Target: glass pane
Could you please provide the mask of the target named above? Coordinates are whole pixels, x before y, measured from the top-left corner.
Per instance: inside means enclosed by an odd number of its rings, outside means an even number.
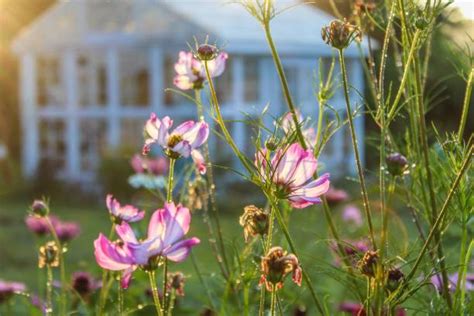
[[[61,61],[58,57],[52,56],[50,57],[39,57],[37,63],[37,83],[38,87],[37,94],[37,101],[39,106],[64,106],[65,102],[65,90],[63,87],[62,76]]]
[[[140,151],[143,144],[143,132],[144,126],[146,122],[146,118],[142,119],[134,118],[126,118],[121,120],[121,143],[126,146],[138,151]]]
[[[244,76],[245,80],[244,97],[245,102],[257,102],[259,99],[259,84],[260,78],[259,57],[244,57]]]
[[[47,162],[50,167],[54,168],[54,170],[60,171],[64,169],[65,165],[65,159],[66,145],[63,137],[65,134],[65,123],[60,119],[50,119],[48,120],[41,120],[39,124],[40,148],[40,159],[42,163]]]
[[[149,82],[150,78],[149,71],[149,64],[148,51],[132,50],[134,51],[127,51],[119,53],[119,74],[120,92],[121,96],[120,101],[123,106],[145,107],[149,105]]]
[[[221,105],[223,105],[232,101],[233,87],[233,65],[231,57],[227,60],[226,67],[224,73],[213,81],[215,85],[218,99]]]
[[[78,102],[81,107],[86,107],[105,106],[107,103],[107,79],[105,58],[99,54],[95,53],[96,54],[87,54],[79,55],[77,61],[78,85]]]
[[[106,122],[102,119],[83,119],[80,123],[80,160],[81,171],[95,171],[100,162],[100,158],[103,153],[103,151],[106,147]]]

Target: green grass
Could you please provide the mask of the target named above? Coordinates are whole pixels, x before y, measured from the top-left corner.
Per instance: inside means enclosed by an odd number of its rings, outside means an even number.
[[[342,300],[354,299],[353,291],[344,273],[333,266],[334,258],[328,247],[329,239],[323,212],[320,205],[302,210],[294,210],[291,214],[289,225],[292,236],[295,240],[305,269],[309,272],[315,288],[322,299],[328,299],[327,305],[332,308]],[[37,270],[37,250],[39,240],[25,227],[24,220],[30,201],[14,199],[4,200],[0,206],[0,279],[20,281],[26,283],[31,291],[42,293],[44,286],[44,271]],[[102,272],[95,262],[93,251],[93,242],[100,232],[108,234],[110,227],[109,217],[105,205],[97,204],[74,206],[75,202],[56,202],[52,200],[51,205],[52,213],[65,220],[77,221],[81,225],[82,231],[80,236],[69,244],[66,259],[67,274],[80,270],[91,271],[99,279]],[[219,306],[225,291],[225,284],[220,274],[208,240],[207,227],[203,221],[202,212],[193,215],[191,229],[187,236],[198,236],[203,243],[193,249],[194,256],[213,297],[214,304]],[[208,302],[205,290],[199,281],[190,259],[182,263],[170,265],[169,271],[181,271],[188,277],[185,287],[186,297],[179,304],[176,315],[193,315]],[[237,261],[233,249],[244,249],[243,234],[238,219],[244,204],[238,197],[231,201],[221,202],[221,221],[226,245],[232,262],[237,266]],[[141,271],[137,271],[126,296],[128,308],[151,304],[151,299],[144,294],[148,286],[146,275]],[[281,295],[288,307],[292,306],[303,305],[311,308],[311,299],[305,286],[299,288],[288,279]],[[334,210],[334,217],[342,238],[353,239],[367,235],[365,227],[357,228],[340,221],[339,210]],[[258,292],[257,288],[259,275],[255,273],[251,282],[251,307],[257,306]],[[259,253],[255,253],[246,260],[245,266],[254,271],[258,270]],[[288,248],[281,232],[277,229],[273,244]],[[396,236],[400,250],[408,248],[408,241],[401,233]],[[133,226],[143,235],[146,230],[147,219]],[[401,221],[393,220],[393,230],[397,231],[405,224]],[[229,305],[242,306],[242,296],[235,301],[231,301]],[[153,207],[144,207],[148,216],[153,212]],[[147,308],[142,309],[144,314],[151,312]],[[234,314],[232,310],[224,310],[228,314]],[[111,291],[111,297],[115,298],[115,293]]]

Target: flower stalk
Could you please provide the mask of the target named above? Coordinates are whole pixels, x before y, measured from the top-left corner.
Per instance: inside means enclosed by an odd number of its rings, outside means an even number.
[[[344,50],[339,48],[339,58],[342,75],[343,87],[346,106],[346,110],[348,118],[352,143],[353,148],[355,156],[356,164],[361,190],[363,201],[364,209],[366,214],[370,236],[371,242],[374,249],[377,249],[374,232],[370,207],[368,195],[366,186],[364,173],[360,157],[357,137],[355,131],[352,114],[349,95],[349,87],[347,77],[347,72],[345,64],[344,55]]]

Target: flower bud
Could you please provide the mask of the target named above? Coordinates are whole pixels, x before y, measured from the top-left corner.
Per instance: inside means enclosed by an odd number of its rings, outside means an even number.
[[[33,214],[38,217],[43,217],[47,216],[49,212],[49,208],[46,202],[42,200],[34,200],[32,205],[31,205],[30,209]]]
[[[45,245],[40,247],[39,252],[39,261],[38,265],[40,269],[46,266],[53,267],[58,267],[59,265],[59,249],[55,242],[54,241],[50,241],[45,244]]]
[[[374,251],[368,250],[364,255],[362,259],[358,262],[358,267],[361,273],[367,276],[368,277],[375,277],[376,266],[377,264],[378,259],[378,255],[377,251]]]
[[[277,149],[278,147],[278,139],[272,136],[273,137],[268,138],[265,142],[265,148],[269,150],[269,151],[273,151]]]
[[[251,237],[258,235],[262,236],[268,234],[269,225],[269,221],[268,214],[261,209],[253,205],[249,205],[244,208],[244,214],[240,217],[239,221],[240,225],[244,228],[244,236],[246,242]]]
[[[351,24],[346,20],[343,21],[339,20],[333,20],[329,26],[323,27],[321,31],[322,39],[329,45],[337,49],[343,49],[349,46],[354,39],[361,40],[361,33],[359,29],[355,26]]]
[[[201,60],[205,61],[209,61],[215,59],[216,55],[217,57],[218,50],[216,46],[208,44],[203,44],[201,45],[200,45],[197,51],[198,58]]]
[[[388,271],[386,279],[386,289],[392,292],[396,290],[400,285],[404,278],[404,274],[403,273],[400,269],[396,268],[393,268]]]
[[[387,168],[389,172],[392,176],[401,176],[403,175],[407,172],[408,168],[408,162],[406,158],[407,157],[405,157],[399,153],[392,153],[386,157],[386,160]]]
[[[302,271],[297,258],[294,254],[289,254],[280,247],[273,247],[268,252],[266,256],[261,258],[261,267],[262,275],[260,280],[260,284],[265,283],[268,291],[272,291],[280,289],[283,285],[284,278],[290,273],[292,273],[292,279],[297,285],[301,286],[302,275]]]

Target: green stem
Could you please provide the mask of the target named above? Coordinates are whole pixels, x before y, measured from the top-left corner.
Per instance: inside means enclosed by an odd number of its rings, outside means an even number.
[[[211,103],[214,109],[216,116],[217,123],[218,123],[227,142],[249,173],[252,173],[253,169],[254,169],[249,163],[240,151],[234,141],[226,126],[221,113],[219,104],[216,92],[214,86],[212,78],[209,71],[208,61],[204,61],[205,70],[206,74],[206,78],[209,84],[209,88],[211,95]]]
[[[168,280],[168,262],[166,257],[164,258],[163,259],[163,282],[162,286],[163,290],[162,289],[163,297],[162,305],[163,307],[163,313],[165,316],[167,315],[168,307],[167,308],[168,302],[168,286],[167,288]]]
[[[107,280],[108,280],[109,275],[109,271],[103,268],[102,273],[102,286],[100,291],[98,309],[97,313],[99,316],[103,315],[107,294],[109,289]],[[115,232],[115,228],[116,224],[112,223],[111,229],[109,233],[108,238],[110,240],[112,239]]]
[[[215,191],[216,186],[214,181],[213,168],[210,157],[210,154],[208,142],[203,145],[204,157],[207,164],[207,169],[206,173],[208,189],[209,193],[211,210],[216,227],[217,233],[217,239],[219,243],[220,253],[216,248],[215,250],[220,268],[223,274],[224,278],[229,279],[229,266],[226,253],[225,248],[219,214]],[[201,95],[200,90],[195,90],[194,89],[198,115],[200,120],[204,122],[204,113],[201,99]],[[214,230],[210,226],[209,232],[212,239],[215,239],[214,234]],[[207,210],[207,206],[205,209]]]
[[[415,91],[417,96],[419,126],[422,152],[427,181],[431,207],[431,223],[433,223],[437,216],[437,211],[436,198],[434,184],[430,166],[429,147],[427,137],[425,117],[423,95],[421,89],[421,81],[419,68],[417,64],[415,64]],[[446,269],[445,258],[442,243],[440,231],[435,231],[435,239],[437,246],[438,259],[440,264],[441,271],[443,282],[443,294],[450,308],[452,308],[452,302],[449,287],[449,281]]]
[[[271,316],[275,316],[276,314],[276,289],[275,285],[272,285],[271,298],[271,305],[270,314]]]
[[[300,127],[300,122],[299,122],[295,107],[291,96],[288,84],[281,61],[275,46],[271,33],[269,21],[263,24],[264,29],[266,38],[271,51],[274,63],[276,67],[282,88],[285,99],[291,113],[295,127],[297,137],[301,146],[305,149],[307,149],[306,143]]]
[[[195,258],[193,252],[190,252],[190,255],[192,263],[200,282],[204,289],[207,295],[209,306],[214,312],[216,309],[213,303],[212,296],[210,292],[209,288],[206,283],[198,266]]]
[[[341,49],[339,52],[339,58],[342,76],[346,106],[346,110],[348,118],[351,135],[352,144],[355,156],[356,163],[361,190],[363,201],[363,203],[367,219],[372,245],[375,251],[377,249],[373,227],[371,213],[364,175],[358,147],[357,134],[356,136],[352,115],[349,96],[349,90],[346,69],[343,50]]]
[[[172,194],[173,188],[174,174],[174,170],[176,159],[170,158],[169,171],[168,181],[167,188],[167,202],[170,203],[171,203],[173,198]]]
[[[259,308],[259,312],[258,315],[260,316],[264,316],[265,312],[265,301],[266,289],[266,285],[264,284],[262,284],[260,288]],[[266,250],[266,244],[265,240],[262,235],[261,241],[262,245],[263,256],[264,255],[266,255],[265,248]]]
[[[474,68],[471,68],[467,83],[465,96],[463,104],[463,109],[459,128],[458,133],[458,142],[461,143],[464,132],[465,126],[467,121],[469,106],[471,100],[471,96],[473,83],[473,78]]]
[[[394,100],[391,106],[391,108],[387,116],[389,122],[390,122],[397,111],[397,107],[400,100],[402,96],[407,78],[408,78],[408,74],[410,71],[410,65],[414,57],[418,43],[421,33],[418,29],[415,33],[411,46],[406,64],[405,63],[405,68],[400,84],[398,91]]]
[[[249,287],[247,283],[246,282],[243,286],[243,292],[244,310],[244,315],[247,316],[249,315]]]
[[[124,303],[123,290],[121,284],[121,276],[118,281],[118,290],[117,288],[118,294],[118,314],[121,316],[123,315],[123,310],[124,312],[123,306],[124,308]]]
[[[152,291],[154,303],[156,310],[157,315],[159,316],[163,316],[162,307],[160,302],[158,289],[156,284],[155,271],[150,271],[146,273],[149,275],[149,280]]]
[[[64,261],[63,246],[58,237],[55,229],[48,215],[45,218],[49,227],[49,229],[58,248],[59,254],[60,273],[61,285],[60,306],[60,310],[59,315],[66,315],[66,303],[67,305],[66,298],[67,300],[66,294],[66,290],[67,286],[66,277],[65,266]]]
[[[52,269],[49,264],[48,266],[47,264],[47,272],[46,291],[46,315],[53,315],[52,292],[53,288],[53,276]]]
[[[473,152],[473,146],[471,146],[464,161],[458,174],[450,189],[445,201],[440,211],[436,220],[433,225],[427,238],[411,270],[405,279],[404,286],[400,287],[400,291],[404,289],[407,285],[409,281],[413,278],[420,264],[423,257],[428,249],[429,245],[432,241],[432,240],[445,216],[447,214],[448,206],[464,174],[467,170],[470,164]]]
[[[286,239],[293,254],[298,258],[300,258],[294,243],[291,237],[284,221],[277,206],[276,206],[274,201],[272,201],[273,206],[274,210],[277,221]],[[323,306],[316,294],[315,289],[314,291],[313,285],[309,276],[304,268],[302,268],[302,274],[304,279],[311,294],[313,300],[319,312],[323,315],[325,314],[324,311]]]

